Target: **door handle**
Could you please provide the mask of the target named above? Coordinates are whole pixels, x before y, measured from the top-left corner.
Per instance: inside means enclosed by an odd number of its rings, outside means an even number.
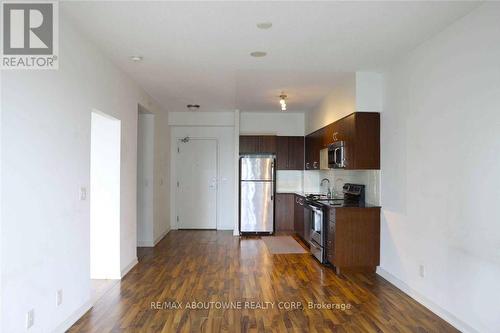
[[[271,165],[271,201],[275,200],[274,199],[274,162],[272,162]]]
[[[334,165],[337,166],[338,166],[337,157],[337,152],[339,148],[335,148],[334,151]]]

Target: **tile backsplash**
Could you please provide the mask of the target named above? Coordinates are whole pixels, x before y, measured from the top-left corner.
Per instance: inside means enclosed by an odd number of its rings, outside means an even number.
[[[303,188],[303,171],[285,170],[277,170],[276,173],[276,187],[278,192],[302,192]]]
[[[349,183],[364,184],[366,193],[366,202],[369,203],[379,205],[380,203],[380,170],[348,170],[332,169],[328,170],[310,170],[304,171],[304,192],[321,193],[327,193],[327,185],[320,186],[320,181],[324,178],[330,179],[330,185],[335,192],[336,195],[342,195],[342,187],[344,183]]]
[[[349,183],[364,184],[366,192],[366,202],[378,205],[380,204],[380,170],[351,170],[332,169],[328,170],[317,170],[295,171],[277,171],[276,184],[278,192],[294,192],[317,193],[327,193],[327,185],[320,186],[320,182],[324,178],[330,179],[330,185],[335,191],[337,195],[342,195],[342,187],[344,183]]]

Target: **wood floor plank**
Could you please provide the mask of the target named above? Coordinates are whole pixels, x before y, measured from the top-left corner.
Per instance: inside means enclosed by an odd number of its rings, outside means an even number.
[[[271,254],[259,237],[244,238],[234,237],[231,232],[172,230],[155,248],[140,248],[138,252],[139,262],[121,282],[116,284],[78,321],[70,328],[69,332],[302,332],[459,332],[450,325],[376,274],[351,274],[335,275],[332,269],[321,265],[309,254]],[[255,305],[236,309],[217,308],[214,302],[238,302]],[[319,305],[342,305],[344,309],[308,308],[309,302]],[[181,302],[180,308],[151,308],[155,301],[162,305]],[[193,310],[186,307],[192,302],[198,302]],[[265,308],[265,301],[272,305]]]

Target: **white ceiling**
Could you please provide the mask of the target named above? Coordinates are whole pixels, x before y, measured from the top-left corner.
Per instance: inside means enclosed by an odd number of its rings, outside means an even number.
[[[96,2],[63,2],[60,9],[74,20],[81,31],[87,35],[121,68],[133,78],[169,111],[186,111],[186,104],[196,103],[201,105],[201,110],[212,111],[239,109],[243,111],[279,111],[278,96],[282,90],[289,95],[288,107],[290,112],[308,110],[316,106],[324,95],[348,72],[359,70],[378,70],[403,56],[421,43],[476,7],[479,2],[162,2],[137,1],[133,2],[100,1]],[[248,56],[251,51],[264,51],[269,54],[262,59]],[[257,22],[273,22],[270,30],[256,29]],[[144,56],[142,63],[133,63],[128,57],[132,55]]]

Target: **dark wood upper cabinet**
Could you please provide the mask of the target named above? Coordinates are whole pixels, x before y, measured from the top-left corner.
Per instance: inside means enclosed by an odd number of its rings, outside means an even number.
[[[276,153],[276,136],[247,135],[242,135],[244,136],[240,136],[239,142],[240,148],[239,146],[240,153],[244,154],[261,153]]]
[[[277,136],[277,170],[303,170],[304,166],[304,137],[288,136]]]
[[[288,170],[304,170],[304,136],[293,136],[288,138]]]
[[[324,129],[319,130],[314,132],[305,137],[305,150],[306,148],[305,157],[305,169],[312,170],[319,169],[320,153],[323,138],[324,134]]]
[[[259,140],[257,136],[240,136],[239,141],[239,147],[240,153],[257,153],[259,148]]]
[[[372,112],[355,112],[306,136],[306,169],[319,169],[319,150],[329,147],[327,146],[336,141],[344,141],[345,145],[345,169],[352,169],[356,170],[369,169],[380,169],[380,114]]]
[[[283,136],[279,136],[278,138],[277,136],[277,150],[276,154],[277,164],[277,170],[288,170],[289,166],[289,142],[288,137]]]
[[[260,153],[276,153],[276,143],[277,137],[275,136],[260,136]]]

